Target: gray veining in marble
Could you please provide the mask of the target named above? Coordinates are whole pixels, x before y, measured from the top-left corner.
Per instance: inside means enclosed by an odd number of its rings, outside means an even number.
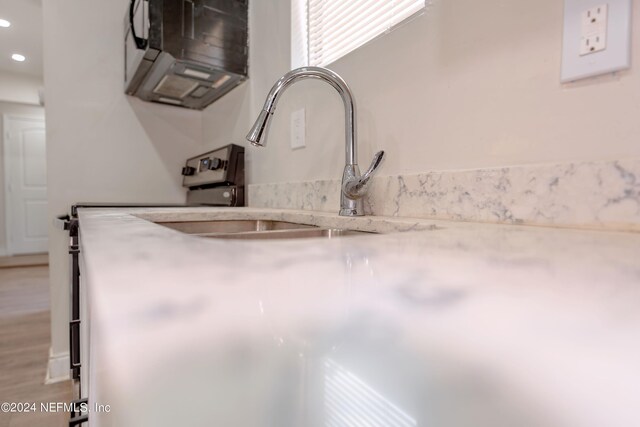
[[[486,222],[626,230],[640,230],[640,158],[606,162],[585,162],[560,164],[519,166],[504,168],[435,172],[422,174],[375,177],[366,203],[367,213],[375,215]],[[249,206],[256,207],[299,209],[332,212],[339,210],[340,180],[322,180],[313,182],[254,184],[249,186]]]

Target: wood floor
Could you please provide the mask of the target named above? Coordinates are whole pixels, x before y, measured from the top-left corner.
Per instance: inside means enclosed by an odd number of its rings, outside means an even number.
[[[52,413],[40,412],[40,402],[68,402],[72,399],[71,392],[71,383],[67,381],[44,386],[50,341],[50,325],[48,267],[44,266],[35,267],[0,268],[0,402],[35,402],[37,407],[37,413],[4,413],[0,411],[0,427],[56,427],[68,426],[68,413]]]

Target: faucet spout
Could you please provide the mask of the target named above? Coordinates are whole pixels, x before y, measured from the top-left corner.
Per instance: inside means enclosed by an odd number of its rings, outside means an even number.
[[[356,140],[357,136],[356,107],[352,93],[346,82],[336,73],[328,69],[320,67],[302,67],[290,71],[283,76],[274,84],[269,93],[264,104],[263,109],[247,137],[253,145],[264,146],[262,142],[265,138],[269,128],[270,120],[274,113],[278,102],[281,96],[292,84],[305,79],[316,79],[321,80],[329,84],[338,92],[342,99],[345,111],[345,148],[346,164],[357,165],[357,153]]]
[[[383,151],[377,153],[371,166],[365,175],[360,176],[357,163],[357,130],[356,107],[353,95],[347,83],[336,73],[328,69],[320,67],[302,67],[288,72],[277,81],[271,89],[267,97],[262,110],[253,126],[247,135],[246,139],[255,146],[265,147],[271,121],[280,98],[287,88],[296,82],[305,79],[318,79],[332,86],[340,95],[344,105],[345,119],[345,169],[343,175],[340,215],[349,216],[357,216],[364,215],[363,203],[362,198],[366,193],[371,176],[377,169],[383,157]]]

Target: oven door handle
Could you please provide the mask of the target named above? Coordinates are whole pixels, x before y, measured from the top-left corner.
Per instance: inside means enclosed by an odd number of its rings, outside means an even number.
[[[81,367],[80,354],[79,356],[80,344],[80,319],[73,319],[69,322],[70,342],[70,369],[74,370]]]

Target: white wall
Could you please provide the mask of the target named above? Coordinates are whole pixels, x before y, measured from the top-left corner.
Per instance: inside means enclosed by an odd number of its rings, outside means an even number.
[[[0,71],[0,101],[28,104],[40,105],[40,101],[38,92],[43,86],[43,82],[41,78],[31,76],[12,73],[5,71]]]
[[[78,202],[120,202],[185,203],[185,193],[181,185],[180,169],[185,159],[202,151],[202,112],[146,103],[125,96],[123,92],[123,20],[129,1],[69,0],[61,2],[44,2],[44,28],[46,111],[47,121],[49,211],[51,218],[67,213],[72,204]],[[68,237],[63,231],[50,228],[50,266],[52,313],[52,356],[58,357],[68,351],[68,319],[69,281],[67,245]]]
[[[505,0],[434,0],[424,15],[329,65],[351,85],[359,107],[360,165],[366,166],[377,149],[387,150],[387,158],[380,173],[386,175],[443,170],[582,160],[602,160],[640,156],[640,68],[634,66],[631,70],[574,84],[559,84],[563,14],[563,2],[556,0],[523,1]],[[306,81],[293,86],[282,98],[272,126],[269,147],[248,150],[250,160],[249,181],[256,183],[339,178],[344,164],[343,114],[339,96],[320,82]],[[290,66],[290,0],[251,1],[251,77],[249,95],[229,102],[250,102],[249,106],[225,107],[229,111],[250,111],[254,119],[270,87]],[[303,106],[307,109],[307,149],[292,151],[289,147],[289,112]],[[212,145],[217,145],[216,128],[206,128],[207,120],[221,120],[218,106],[205,112],[205,140]],[[640,7],[634,7],[633,40],[640,40]],[[634,43],[632,55],[634,65],[640,57],[640,43]],[[247,128],[232,130],[232,137],[242,141]]]
[[[6,225],[5,184],[5,166],[4,151],[2,145],[3,137],[4,133],[2,116],[7,115],[44,118],[44,109],[39,106],[0,101],[0,256],[6,254],[7,245],[6,238]]]

